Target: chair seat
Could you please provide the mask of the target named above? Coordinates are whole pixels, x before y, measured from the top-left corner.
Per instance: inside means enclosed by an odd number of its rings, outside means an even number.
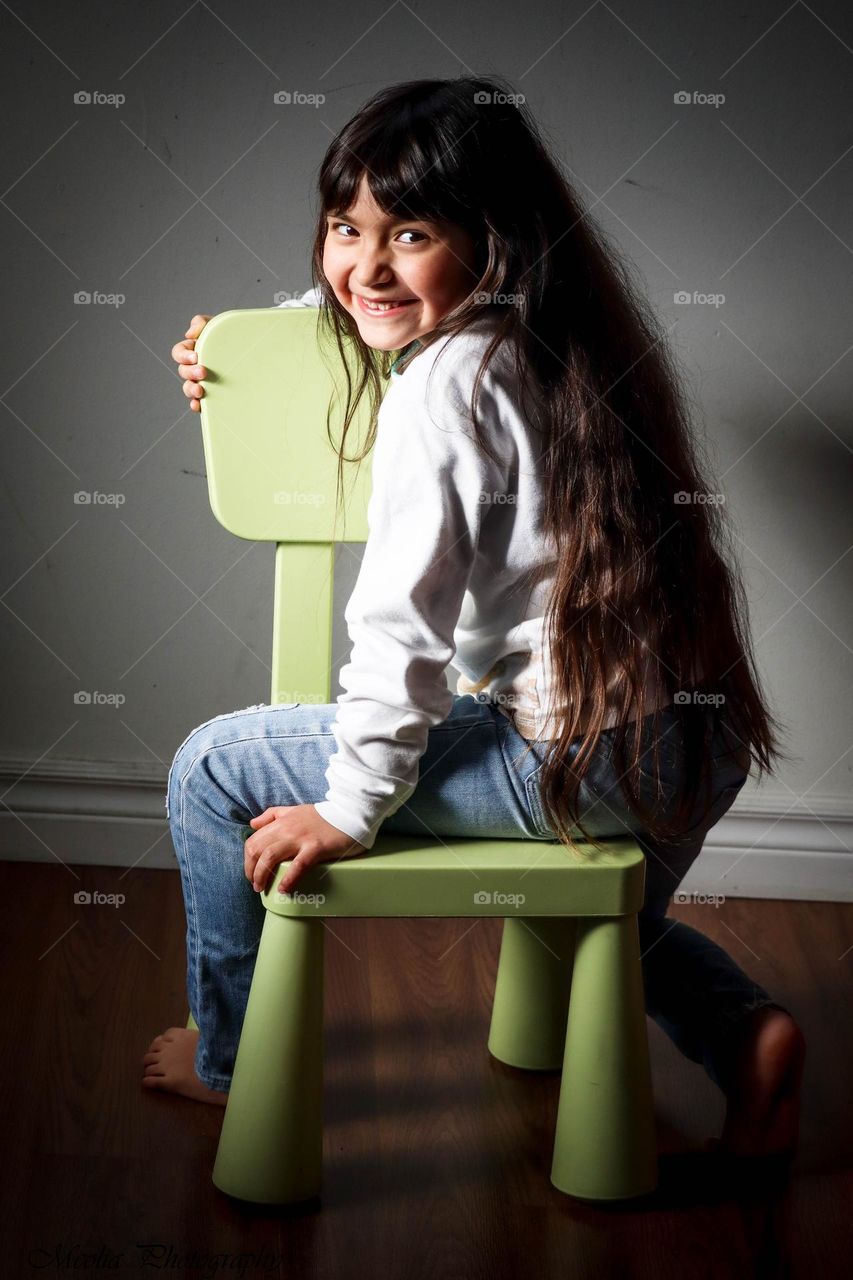
[[[315,865],[302,875],[293,894],[280,894],[277,887],[287,863],[282,863],[262,897],[266,909],[278,915],[314,919],[321,917],[565,917],[620,916],[638,912],[642,908],[644,888],[644,854],[630,837],[602,840],[600,851],[590,844],[579,844],[583,859],[557,842],[525,839],[435,838],[380,835],[370,851],[357,857]]]

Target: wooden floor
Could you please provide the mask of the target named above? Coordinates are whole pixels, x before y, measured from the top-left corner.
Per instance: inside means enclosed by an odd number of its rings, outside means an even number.
[[[683,1060],[654,1024],[649,1023],[661,1159],[661,1188],[646,1201],[598,1207],[574,1201],[553,1189],[548,1177],[560,1075],[509,1069],[489,1056],[486,1043],[501,924],[497,921],[336,921],[327,936],[324,1190],[322,1200],[306,1207],[269,1209],[229,1200],[209,1180],[222,1116],[220,1110],[141,1089],[142,1055],[155,1033],[186,1021],[184,919],[178,872],[0,863],[5,1041],[0,1124],[4,1135],[2,1276],[89,1275],[212,1277],[404,1277],[409,1280],[514,1276],[592,1278],[840,1277],[849,1275],[853,1236],[853,1179],[851,1175],[853,1024],[853,905],[734,900],[672,911],[719,941],[799,1018],[808,1042],[801,1149],[788,1182],[776,1188],[735,1181],[696,1146],[720,1127],[723,1099],[699,1067]],[[126,895],[123,906],[74,905],[78,890]]]

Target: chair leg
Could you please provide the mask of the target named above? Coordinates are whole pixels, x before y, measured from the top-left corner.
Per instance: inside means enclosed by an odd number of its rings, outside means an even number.
[[[562,1192],[585,1200],[614,1200],[643,1195],[656,1189],[658,1176],[653,1102],[637,919],[635,914],[613,918],[585,918],[579,921],[551,1175],[551,1183]]]
[[[510,1065],[527,1069],[554,1069],[562,1066],[564,1053],[576,925],[576,919],[543,917],[513,918],[504,920],[488,1044],[489,1052],[497,1059]]]
[[[322,1177],[323,1006],[324,934],[323,921],[284,917],[267,911],[213,1171],[213,1184],[230,1196],[259,1203],[286,1204],[312,1198],[320,1192]]]

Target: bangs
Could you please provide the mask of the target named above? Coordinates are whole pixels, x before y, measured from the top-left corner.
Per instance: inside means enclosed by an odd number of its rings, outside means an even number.
[[[413,137],[410,128],[389,128],[387,120],[380,138],[363,137],[339,149],[323,176],[320,193],[325,215],[342,216],[356,204],[362,179],[366,178],[369,192],[376,205],[389,217],[434,223],[449,222],[471,226],[471,205],[467,200],[464,155],[457,150],[457,164],[445,140],[429,136],[428,121],[421,121],[420,137]]]

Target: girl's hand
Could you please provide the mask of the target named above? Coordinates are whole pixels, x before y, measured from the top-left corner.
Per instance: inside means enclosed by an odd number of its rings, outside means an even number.
[[[196,412],[200,412],[200,399],[205,393],[200,381],[208,375],[206,369],[198,364],[194,349],[195,342],[205,325],[212,317],[201,314],[194,316],[186,333],[184,341],[176,343],[171,352],[171,358],[177,362],[179,375],[184,381],[183,392],[190,400],[190,408]]]
[[[257,893],[265,889],[270,875],[282,861],[293,859],[278,886],[279,892],[290,892],[308,868],[320,862],[333,861],[367,852],[365,847],[323,819],[312,804],[290,806],[273,806],[249,821],[255,832],[246,839],[244,846],[244,871]]]

